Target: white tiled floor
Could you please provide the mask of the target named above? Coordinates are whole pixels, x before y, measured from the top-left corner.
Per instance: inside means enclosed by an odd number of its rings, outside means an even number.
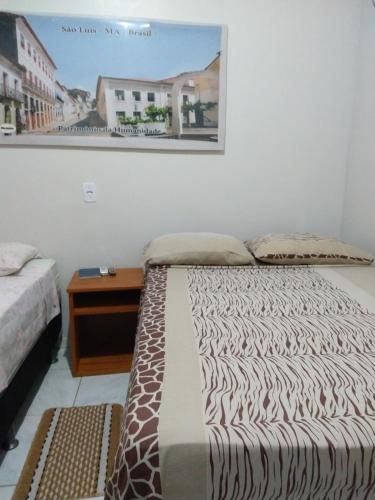
[[[59,406],[79,406],[104,403],[118,403],[124,405],[129,378],[129,373],[99,376],[76,378],[72,377],[65,351],[60,351],[58,362],[51,366],[38,392],[35,397],[23,422],[16,436],[20,443],[16,449],[8,452],[0,466],[0,500],[7,500],[11,498],[25,459],[41,417],[44,411],[49,408]]]
[[[3,500],[11,500],[12,498],[13,493],[15,489],[15,486],[3,486],[1,487],[0,488],[0,499]]]

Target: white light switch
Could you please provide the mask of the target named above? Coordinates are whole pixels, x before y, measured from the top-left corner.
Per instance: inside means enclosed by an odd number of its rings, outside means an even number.
[[[95,182],[84,182],[82,184],[83,198],[85,202],[90,203],[96,202],[96,186]]]

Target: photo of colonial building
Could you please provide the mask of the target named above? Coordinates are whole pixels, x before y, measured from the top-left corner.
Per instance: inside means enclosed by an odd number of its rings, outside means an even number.
[[[57,67],[44,46],[25,17],[14,14],[1,12],[0,17],[0,47],[1,55],[16,65],[21,69],[22,80],[18,81],[15,91],[23,94],[23,98],[16,107],[20,112],[21,123],[25,126],[26,130],[37,130],[52,124],[54,116],[55,90],[55,71]],[[3,71],[3,84],[9,87],[10,75]]]
[[[105,77],[100,76],[98,80],[96,100],[97,100],[97,111],[99,115],[109,127],[118,127],[125,123],[127,118],[131,118],[137,121],[148,119],[150,107],[161,108],[168,108],[168,114],[163,121],[159,121],[159,133],[166,133],[167,125],[171,120],[172,112],[172,93],[173,82],[160,80],[159,81]],[[195,103],[194,85],[186,84],[182,90],[182,99],[181,103]],[[194,123],[195,121],[194,115],[190,110],[188,118],[180,109],[181,115],[185,115],[184,119]]]
[[[17,122],[21,123],[21,114],[23,107],[23,103],[24,97],[22,91],[22,81],[23,69],[19,64],[8,59],[2,54],[0,52],[0,124],[4,123],[13,124],[16,128]]]
[[[208,136],[213,141],[217,133],[218,123],[219,80],[220,54],[218,54],[208,66],[202,70],[191,72],[185,72],[179,75],[161,80],[148,80],[108,77],[99,76],[97,85],[96,104],[98,113],[108,127],[115,128],[127,123],[135,123],[150,122],[152,114],[155,108],[168,110],[151,124],[144,128],[153,134],[158,133],[173,136],[189,136],[193,135]]]
[[[56,125],[61,124],[74,124],[86,116],[91,107],[90,101],[86,100],[90,93],[73,89],[68,89],[57,80],[55,83],[55,121]],[[83,100],[80,94],[87,96]]]
[[[57,67],[47,50],[25,17],[16,14],[0,12],[0,123],[9,123],[14,125],[18,133],[48,130],[59,123],[75,123],[87,113],[88,103],[84,102],[80,96],[69,90],[54,77]]]

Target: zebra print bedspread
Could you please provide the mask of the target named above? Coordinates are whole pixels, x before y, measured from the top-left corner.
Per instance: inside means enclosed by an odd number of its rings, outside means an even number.
[[[138,339],[139,346],[155,330],[166,341],[164,350],[149,350],[148,358],[135,364],[129,395],[127,423],[125,427],[108,498],[139,498],[237,500],[283,499],[298,500],[375,499],[375,298],[332,270],[301,267],[192,268],[159,268],[150,270],[149,280],[153,284],[157,275],[165,302],[151,322],[146,298]],[[180,424],[175,425],[173,418],[163,423],[163,406],[174,412],[172,373],[167,367],[177,355],[181,372],[193,377],[193,370],[185,367],[182,354],[168,347],[179,334],[179,328],[169,329],[168,314],[176,314],[167,304],[179,292],[185,305],[175,305],[181,318],[182,342],[187,335],[194,345],[193,359],[184,362],[199,367],[200,405],[176,414]],[[142,382],[141,374],[152,369],[153,352],[157,352],[157,380],[161,382],[161,399],[155,398],[155,404],[145,420],[138,402],[153,392],[147,390],[148,379]],[[179,455],[191,444],[187,437],[195,419],[195,428],[202,427],[202,444],[194,442],[190,458],[179,459]],[[187,477],[189,461],[201,463],[202,479]],[[183,306],[189,311],[189,321],[183,320]],[[177,276],[183,293],[172,285]],[[182,464],[171,471],[172,464]]]

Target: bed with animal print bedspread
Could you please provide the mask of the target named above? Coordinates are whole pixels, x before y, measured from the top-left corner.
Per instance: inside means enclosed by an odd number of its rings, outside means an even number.
[[[264,267],[155,267],[148,270],[121,438],[113,472],[107,486],[106,499],[230,500],[318,500],[375,499],[375,267]]]

